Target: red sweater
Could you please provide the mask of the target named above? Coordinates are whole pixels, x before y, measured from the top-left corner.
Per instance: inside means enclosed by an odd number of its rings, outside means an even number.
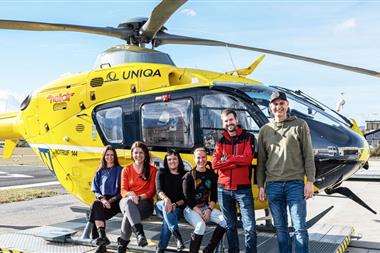
[[[153,198],[155,194],[155,181],[157,169],[153,166],[150,166],[150,174],[149,178],[146,182],[141,178],[141,174],[136,173],[133,167],[133,163],[125,167],[122,171],[121,180],[121,196],[126,198],[128,191],[133,191],[137,195],[146,194],[147,198],[148,199],[153,201]]]
[[[254,136],[250,134],[245,130],[238,128],[237,131],[237,135],[232,138],[225,130],[223,136],[217,143],[214,152],[212,162],[213,169],[218,170],[218,185],[222,185],[227,190],[247,189],[251,187],[252,170],[251,165],[253,159],[254,145]],[[225,162],[220,158],[226,157]]]

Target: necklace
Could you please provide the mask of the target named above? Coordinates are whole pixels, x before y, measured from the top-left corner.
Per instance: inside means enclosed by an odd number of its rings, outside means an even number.
[[[109,176],[110,178],[112,167],[113,169],[113,166],[111,167],[105,167],[104,170],[104,174],[108,180]]]

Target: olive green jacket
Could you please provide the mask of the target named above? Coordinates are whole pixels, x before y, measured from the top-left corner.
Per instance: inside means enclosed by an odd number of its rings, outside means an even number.
[[[278,181],[303,180],[306,174],[307,181],[314,182],[315,180],[315,167],[309,127],[305,121],[289,115],[288,118],[281,122],[272,122],[268,123],[261,128],[258,139],[258,158],[257,179],[259,187],[263,187],[265,181]]]

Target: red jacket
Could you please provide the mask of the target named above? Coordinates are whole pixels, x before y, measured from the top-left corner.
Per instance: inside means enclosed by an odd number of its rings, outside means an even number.
[[[255,137],[244,130],[238,127],[236,136],[231,137],[227,131],[224,131],[221,139],[217,142],[213,156],[212,163],[214,169],[218,170],[218,185],[223,186],[225,190],[251,189],[252,168],[251,165],[253,158]],[[222,157],[226,157],[225,161],[223,161]]]

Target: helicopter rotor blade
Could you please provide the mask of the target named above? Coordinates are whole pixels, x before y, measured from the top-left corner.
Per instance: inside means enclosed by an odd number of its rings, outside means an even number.
[[[204,39],[184,36],[175,35],[163,32],[159,32],[155,38],[154,45],[157,46],[167,44],[195,45],[212,46],[219,46],[235,48],[252,51],[260,52],[279,56],[313,63],[327,66],[335,68],[347,70],[353,72],[364,74],[377,77],[380,77],[380,72],[375,71],[367,69],[356,67],[323,60],[308,57],[304,56],[277,51],[260,48],[252,47],[236,44],[229,43],[215,40]]]
[[[177,9],[181,7],[188,0],[162,0],[154,9],[151,14],[149,18],[143,26],[141,27],[140,32],[141,36],[145,37],[146,42],[150,42],[155,36],[165,23]]]
[[[86,26],[66,24],[49,23],[37,22],[26,21],[8,20],[0,20],[0,29],[20,30],[35,31],[67,31],[87,33],[107,36],[114,37],[121,39],[126,40],[130,37],[131,31],[124,29],[109,27],[102,27]]]

